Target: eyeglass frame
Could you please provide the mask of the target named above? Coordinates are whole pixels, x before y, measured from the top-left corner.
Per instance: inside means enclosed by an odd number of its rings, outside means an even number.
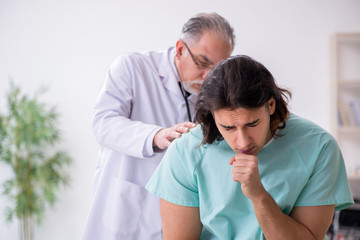
[[[216,65],[212,64],[206,63],[199,60],[197,60],[197,59],[193,54],[188,46],[185,41],[181,39],[190,55],[195,65],[197,65],[198,68],[203,69],[211,69]]]

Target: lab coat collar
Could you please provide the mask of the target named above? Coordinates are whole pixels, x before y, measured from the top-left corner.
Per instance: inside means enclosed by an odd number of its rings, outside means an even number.
[[[176,51],[175,47],[169,47],[164,53],[160,63],[159,72],[163,84],[167,89],[175,94],[180,97],[183,98],[182,94],[180,90],[178,82],[180,82],[181,81],[174,62],[175,55],[175,51]],[[195,104],[196,99],[195,95],[191,94],[188,99],[190,101]]]
[[[180,80],[180,78],[177,72],[174,61],[175,53],[175,47],[170,47],[163,54],[159,68],[159,72],[162,82],[163,85],[170,91],[181,97],[181,92],[179,88],[178,83]]]

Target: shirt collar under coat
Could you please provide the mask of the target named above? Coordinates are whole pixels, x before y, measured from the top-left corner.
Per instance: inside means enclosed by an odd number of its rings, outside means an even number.
[[[163,55],[159,68],[159,72],[163,85],[170,91],[174,93],[180,97],[183,98],[178,82],[180,82],[180,77],[178,73],[174,62],[175,54],[175,47],[169,47]],[[188,100],[194,104],[195,104],[196,98],[198,96],[196,96],[192,94],[188,97]]]

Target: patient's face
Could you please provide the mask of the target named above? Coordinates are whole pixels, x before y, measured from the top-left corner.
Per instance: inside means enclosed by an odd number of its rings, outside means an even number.
[[[217,127],[225,140],[234,151],[234,152],[252,155],[257,155],[268,141],[272,138],[270,127],[270,117],[273,113],[275,109],[275,102],[272,98],[267,104],[257,109],[238,108],[234,110],[225,109],[221,109],[213,112],[213,116]]]

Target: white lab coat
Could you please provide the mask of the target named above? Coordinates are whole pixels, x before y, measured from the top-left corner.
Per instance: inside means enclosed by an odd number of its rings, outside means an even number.
[[[93,123],[94,136],[100,145],[98,164],[95,171],[94,186],[94,196],[83,240],[133,240],[162,239],[161,232],[161,221],[159,211],[159,198],[146,191],[144,187],[162,158],[164,151],[154,152],[152,146],[153,138],[156,132],[163,127],[169,127],[188,120],[186,105],[178,85],[179,78],[174,64],[175,49],[171,48],[162,52],[135,53],[117,58],[109,69],[105,82],[95,106],[95,117]],[[189,96],[189,103],[192,117],[194,117],[194,107],[196,96]]]

